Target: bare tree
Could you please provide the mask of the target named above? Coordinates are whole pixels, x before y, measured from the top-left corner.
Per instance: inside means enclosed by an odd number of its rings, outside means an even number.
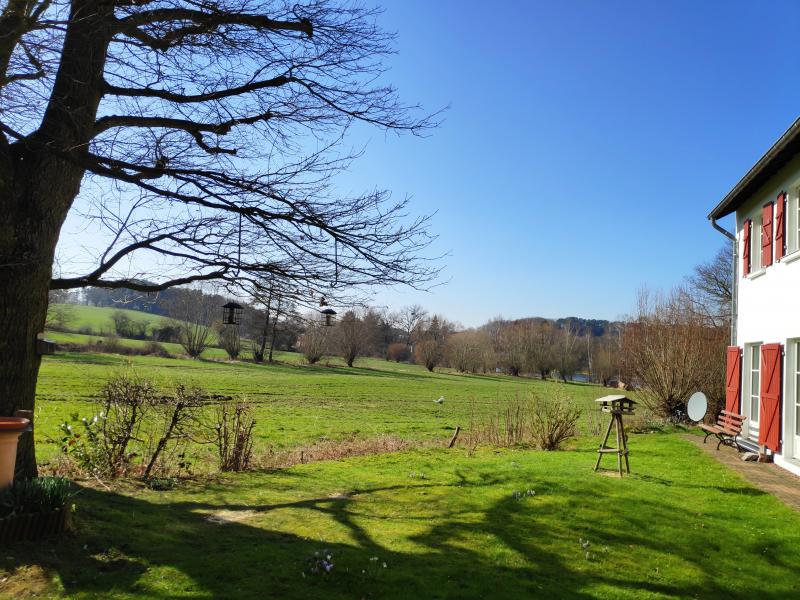
[[[640,292],[636,316],[622,329],[622,350],[623,368],[628,377],[637,379],[642,387],[640,394],[649,407],[664,416],[675,417],[685,413],[685,405],[692,392],[703,391],[712,403],[712,412],[724,402],[724,352],[727,341],[726,327],[715,326],[696,313],[687,301],[687,294],[682,290],[676,290],[668,295]]]
[[[328,347],[328,328],[316,322],[311,322],[305,331],[298,340],[298,346],[304,357],[309,364],[315,364],[326,354]]]
[[[491,351],[489,338],[487,333],[483,331],[468,330],[454,334],[449,337],[446,344],[446,356],[449,365],[460,372],[470,372],[475,373],[479,371],[483,372],[487,371],[487,358],[491,355],[486,352]]]
[[[213,299],[204,295],[200,289],[193,289],[176,296],[170,304],[169,309],[169,314],[179,332],[179,341],[187,355],[193,358],[198,358],[214,341],[214,335],[212,327],[218,307],[213,303]]]
[[[501,349],[501,360],[504,370],[513,376],[518,376],[523,373],[530,361],[532,324],[529,320],[519,320],[504,325],[499,331],[498,342]]]
[[[91,286],[153,292],[189,282],[227,279],[240,284],[274,272],[317,295],[336,282],[339,290],[384,283],[423,286],[436,275],[436,267],[419,256],[430,240],[427,218],[408,219],[405,201],[393,202],[386,191],[374,191],[353,197],[338,195],[330,180],[359,153],[343,152],[338,144],[355,121],[398,132],[424,133],[437,121],[400,102],[394,89],[383,82],[383,57],[392,51],[393,38],[375,24],[375,12],[356,3],[333,0],[209,0],[202,2],[183,0],[98,2],[94,0],[17,0],[6,2],[0,17],[0,353],[0,415],[33,408],[39,364],[34,335],[44,327],[49,289],[62,290]],[[56,259],[57,241],[70,239],[62,227],[69,213],[84,219],[83,255],[94,254],[91,265]],[[37,473],[32,438],[26,435],[20,442],[20,473],[29,477]]]
[[[348,367],[352,367],[356,358],[364,353],[368,342],[368,330],[364,320],[357,315],[354,311],[350,310],[343,315],[337,324],[335,333],[336,341],[340,354],[345,361]]]
[[[412,338],[414,342],[414,356],[417,362],[425,366],[427,370],[432,372],[443,360],[447,341],[453,330],[453,324],[448,321],[440,315],[435,315],[427,321],[418,323]]]
[[[252,349],[253,357],[256,362],[263,362],[269,342],[268,362],[273,362],[273,354],[275,341],[279,320],[293,311],[297,301],[296,294],[292,289],[290,281],[273,274],[261,278],[251,287],[250,294],[255,305],[261,306],[263,310],[260,314],[263,318],[259,332],[252,341]]]
[[[554,350],[556,357],[558,371],[564,383],[571,379],[580,366],[581,360],[581,348],[577,333],[577,329],[572,323],[567,323],[556,331],[556,342]]]
[[[689,306],[699,315],[708,319],[715,325],[726,326],[730,324],[733,287],[733,275],[730,249],[726,246],[718,251],[714,258],[709,261],[696,266],[692,274],[687,279],[687,292],[693,303]]]
[[[531,332],[531,341],[528,368],[533,373],[538,373],[542,379],[546,379],[553,369],[557,368],[557,357],[555,349],[556,342],[555,329],[552,323],[547,321],[542,321],[534,325]]]
[[[427,316],[427,311],[419,305],[415,305],[405,306],[395,313],[394,320],[397,324],[398,328],[402,331],[405,343],[411,345],[414,333]]]

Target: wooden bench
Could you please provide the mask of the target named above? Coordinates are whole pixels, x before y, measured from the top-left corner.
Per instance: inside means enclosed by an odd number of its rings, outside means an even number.
[[[710,435],[714,435],[719,441],[717,445],[717,450],[719,450],[720,445],[725,444],[734,447],[741,452],[741,448],[736,438],[741,434],[743,423],[747,417],[724,410],[721,412],[716,424],[712,425],[700,424],[700,428],[705,431],[704,444]]]

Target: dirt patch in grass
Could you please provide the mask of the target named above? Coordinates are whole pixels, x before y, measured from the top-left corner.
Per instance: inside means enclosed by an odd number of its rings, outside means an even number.
[[[265,469],[285,468],[300,464],[362,456],[375,455],[429,447],[441,446],[443,442],[432,441],[424,442],[405,439],[393,436],[381,436],[372,438],[364,438],[350,437],[340,440],[331,440],[321,441],[314,444],[276,452],[272,450],[256,458],[254,462],[258,468]]]
[[[46,569],[39,565],[24,565],[0,576],[0,597],[5,598],[27,598],[43,596],[48,592],[52,590],[52,574]]]

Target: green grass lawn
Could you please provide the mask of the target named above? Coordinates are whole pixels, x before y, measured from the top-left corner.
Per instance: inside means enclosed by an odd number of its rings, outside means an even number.
[[[77,499],[76,532],[58,542],[19,545],[0,551],[0,595],[7,597],[136,598],[646,598],[672,597],[785,599],[800,596],[799,516],[675,434],[631,435],[632,475],[621,480],[593,473],[595,440],[584,440],[570,451],[550,453],[516,450],[479,451],[471,457],[463,450],[427,450],[304,465],[278,472],[231,475],[161,493],[125,484],[112,490],[85,486]],[[334,565],[329,575],[303,574],[314,551],[331,554]],[[531,488],[536,496],[514,497]]]
[[[114,333],[115,329],[112,317],[115,312],[121,312],[133,320],[138,321],[147,321],[150,327],[162,327],[170,321],[163,316],[137,311],[114,307],[94,307],[74,304],[64,305],[55,304],[50,307],[51,312],[60,307],[68,311],[69,317],[67,325],[70,330],[90,332],[95,335],[105,335]]]
[[[198,385],[212,394],[247,398],[256,407],[256,452],[268,447],[286,448],[328,439],[336,440],[351,436],[366,438],[387,434],[415,440],[445,439],[457,425],[466,426],[472,412],[481,415],[497,410],[510,400],[531,393],[563,393],[584,404],[605,393],[602,387],[582,384],[565,384],[505,376],[456,374],[447,371],[431,373],[416,365],[400,364],[374,359],[360,359],[353,368],[347,368],[338,358],[326,361],[330,366],[303,365],[298,354],[278,353],[279,365],[209,360],[169,359],[147,356],[124,356],[109,354],[59,353],[44,358],[37,388],[37,434],[39,460],[50,460],[58,450],[58,425],[74,413],[89,417],[94,415],[92,402],[98,395],[104,383],[117,372],[131,368],[166,387],[182,381]],[[432,401],[443,395],[447,399],[441,406]]]

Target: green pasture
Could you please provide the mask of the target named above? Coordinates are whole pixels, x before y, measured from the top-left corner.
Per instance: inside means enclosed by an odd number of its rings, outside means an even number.
[[[519,450],[480,450],[470,457],[464,449],[417,451],[303,465],[280,471],[229,475],[157,493],[134,484],[85,484],[76,499],[76,532],[57,542],[15,545],[0,552],[0,595],[10,598],[210,599],[215,598],[347,599],[358,598],[763,598],[781,600],[800,596],[798,529],[800,516],[674,434],[631,435],[632,475],[621,480],[592,472],[595,444],[587,438],[570,451],[549,453]],[[313,553],[331,557],[331,572],[312,573]]]
[[[325,359],[321,365],[303,365],[300,355],[290,353],[277,353],[277,364],[255,364],[251,362],[85,353],[60,353],[43,359],[37,391],[37,434],[39,458],[48,461],[57,450],[58,425],[74,413],[89,417],[93,414],[95,402],[104,383],[117,373],[130,369],[167,389],[181,382],[202,387],[211,395],[242,398],[252,403],[257,411],[256,448],[258,452],[269,446],[284,448],[353,436],[366,438],[387,434],[414,440],[446,439],[456,426],[467,426],[471,415],[483,416],[502,409],[510,400],[527,397],[530,393],[562,394],[588,406],[591,400],[605,393],[605,389],[593,385],[561,383],[497,375],[470,375],[444,371],[431,373],[418,365],[401,364],[375,359],[359,359],[353,368],[348,368],[338,359]],[[446,397],[443,404],[434,403],[441,396]]]
[[[170,321],[163,316],[116,307],[94,307],[82,305],[66,304],[53,304],[49,310],[50,314],[59,309],[67,311],[68,316],[67,328],[72,331],[80,331],[97,335],[108,335],[116,332],[112,318],[114,313],[121,312],[134,321],[146,321],[151,329],[155,327],[162,327]]]

